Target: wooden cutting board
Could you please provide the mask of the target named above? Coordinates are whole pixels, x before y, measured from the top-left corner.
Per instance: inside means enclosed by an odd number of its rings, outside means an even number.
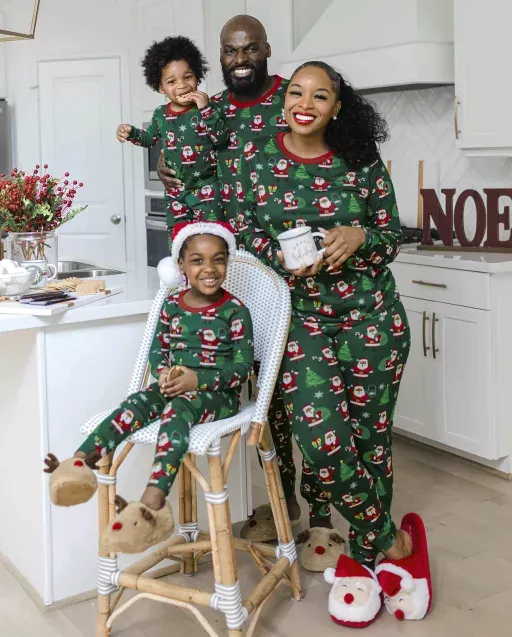
[[[62,313],[66,311],[92,303],[99,300],[103,300],[107,297],[116,295],[123,291],[123,287],[114,287],[93,295],[81,296],[73,300],[48,306],[38,306],[21,303],[17,301],[4,301],[0,302],[0,314],[11,314],[40,316],[51,316]]]

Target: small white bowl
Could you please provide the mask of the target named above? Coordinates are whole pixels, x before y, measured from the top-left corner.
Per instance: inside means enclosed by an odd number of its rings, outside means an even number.
[[[7,296],[15,299],[28,290],[34,281],[36,273],[35,270],[26,270],[22,273],[19,272],[11,274],[0,274],[0,296]]]

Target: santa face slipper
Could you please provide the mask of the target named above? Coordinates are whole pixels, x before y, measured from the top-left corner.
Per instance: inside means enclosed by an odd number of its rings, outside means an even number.
[[[49,484],[51,501],[56,505],[61,506],[71,506],[87,502],[95,493],[97,489],[97,482],[95,474],[87,465],[83,459],[74,457],[60,463],[53,454],[48,454],[44,461],[47,467],[44,471],[51,474]]]
[[[333,621],[346,627],[355,628],[363,628],[369,626],[376,618],[382,607],[381,588],[375,575],[371,570],[357,562],[349,556],[341,555],[338,560],[336,569],[328,568],[324,573],[324,577],[327,583],[332,584],[328,602],[328,609]]]
[[[270,542],[278,539],[278,535],[270,504],[266,504],[258,507],[254,510],[252,515],[244,524],[240,532],[240,537],[245,540],[257,542]],[[290,520],[292,528],[298,526],[300,522],[300,517],[295,520]]]
[[[334,529],[329,529],[322,527],[314,527],[299,534],[296,544],[304,544],[301,553],[301,564],[304,569],[313,572],[323,572],[328,568],[335,568],[339,558],[345,551],[345,541],[339,532]]]
[[[157,511],[149,508],[140,502],[125,503],[127,502],[117,495],[116,502],[118,509],[118,514],[105,529],[100,540],[100,547],[104,552],[133,554],[139,553],[171,537],[174,530],[174,519],[171,505],[167,501],[163,508]]]
[[[432,587],[426,533],[423,521],[420,516],[414,513],[408,513],[403,518],[401,528],[411,535],[413,546],[413,552],[410,557],[399,560],[391,560],[385,559],[380,562],[376,569],[377,576],[384,593],[384,599],[387,610],[399,620],[420,620],[424,618],[430,608],[432,600]]]

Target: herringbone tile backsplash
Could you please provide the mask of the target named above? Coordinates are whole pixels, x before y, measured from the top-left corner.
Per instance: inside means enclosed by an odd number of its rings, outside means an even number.
[[[484,188],[510,187],[512,180],[512,158],[469,158],[456,148],[453,115],[454,87],[440,87],[436,88],[396,92],[385,92],[368,96],[386,118],[390,129],[391,138],[381,149],[382,158],[401,164],[410,161],[412,166],[410,177],[417,192],[417,161],[423,159],[428,170],[424,187],[447,188],[456,188],[458,193],[469,188],[475,189],[480,191]],[[401,206],[401,216],[408,225],[414,225],[415,216],[410,209],[414,198],[409,197],[411,205]],[[466,209],[468,220],[468,228],[472,226],[473,213],[468,201]],[[396,186],[400,203],[400,189],[405,190],[407,184],[400,186],[397,173]],[[391,170],[395,181],[394,169]],[[441,200],[444,204],[444,196]]]

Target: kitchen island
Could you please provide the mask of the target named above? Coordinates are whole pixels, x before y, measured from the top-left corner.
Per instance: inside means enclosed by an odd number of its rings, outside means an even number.
[[[42,472],[44,456],[50,451],[62,460],[71,455],[82,439],[79,429],[83,422],[100,411],[114,407],[126,395],[150,306],[159,286],[155,268],[148,268],[138,274],[132,273],[106,277],[107,287],[124,287],[121,294],[50,317],[0,315],[0,502],[3,512],[0,528],[0,556],[37,598],[47,605],[95,593],[96,580],[97,519],[96,498],[85,504],[68,509],[52,506],[48,491],[48,475]],[[139,445],[132,452],[119,476],[118,490],[127,500],[138,499],[146,483],[152,464],[153,448]],[[245,519],[251,502],[247,487],[246,446],[241,444],[230,474],[230,500],[233,523]],[[170,498],[177,512],[177,496],[175,488]],[[124,555],[120,560],[121,568],[132,560]]]

